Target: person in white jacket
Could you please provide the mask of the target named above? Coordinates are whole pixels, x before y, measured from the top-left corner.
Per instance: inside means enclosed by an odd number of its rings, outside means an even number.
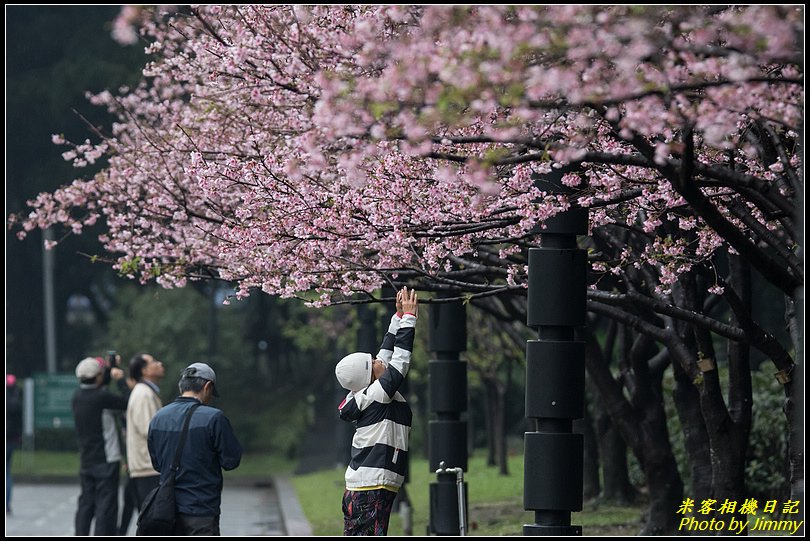
[[[377,357],[365,352],[352,353],[339,361],[335,369],[336,376],[342,387],[350,391],[338,408],[342,420],[356,423],[356,430],[352,443],[351,460],[345,472],[345,488],[342,505],[344,516],[344,535],[387,535],[389,519],[394,500],[404,480],[412,415],[411,409],[398,391],[408,371],[413,344],[418,302],[416,292],[405,287],[397,295],[397,313],[393,316]]]
[[[159,485],[160,475],[153,467],[147,444],[147,439],[149,424],[153,417],[162,406],[159,385],[166,371],[162,363],[149,354],[142,353],[134,356],[129,362],[130,378],[137,382],[130,395],[126,413],[126,438],[127,460],[130,482],[134,483],[137,507],[141,508],[145,498],[152,489]]]

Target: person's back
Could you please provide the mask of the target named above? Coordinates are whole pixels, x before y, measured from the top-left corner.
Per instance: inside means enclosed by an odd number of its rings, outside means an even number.
[[[230,423],[221,410],[201,404],[193,413],[175,481],[175,489],[178,512],[194,516],[208,516],[219,515],[223,480],[222,470],[231,470],[239,466],[242,450],[235,439],[217,440],[222,433],[232,433]],[[168,475],[180,437],[186,412],[198,399],[187,397],[179,397],[174,401],[158,411],[150,424],[149,435],[149,449],[155,469],[160,472],[162,482]]]
[[[162,362],[145,353],[140,353],[133,356],[129,364],[131,379],[137,382],[131,392],[126,414],[126,444],[128,467],[130,481],[133,485],[137,505],[140,509],[148,493],[159,485],[159,474],[153,467],[147,444],[148,429],[152,419],[162,406],[159,384],[165,372]]]
[[[80,452],[80,469],[79,474],[81,489],[75,519],[75,535],[90,535],[91,523],[95,517],[94,535],[117,535],[118,492],[121,449],[118,428],[114,415],[114,410],[126,410],[127,400],[125,396],[113,394],[103,387],[105,376],[103,360],[89,357],[80,362],[76,368],[76,375],[80,382],[80,387],[73,396],[72,405]],[[123,371],[112,367],[110,373],[116,379],[123,378]]]
[[[76,432],[79,440],[81,468],[85,468],[99,464],[116,462],[121,459],[121,450],[116,421],[113,411],[126,409],[126,398],[113,394],[104,388],[83,386],[74,393],[72,405]]]
[[[195,363],[184,369],[179,385],[182,395],[173,402],[160,409],[149,424],[147,443],[153,466],[160,473],[161,483],[168,477],[181,436],[186,414],[194,405],[201,404],[192,413],[187,434],[175,478],[175,496],[177,508],[177,519],[174,535],[220,535],[219,524],[221,496],[223,483],[222,470],[232,470],[240,465],[242,448],[235,436],[229,421],[222,411],[206,405],[216,394],[215,385],[216,377],[212,369],[203,363]]]
[[[146,443],[149,423],[156,413],[161,409],[162,405],[159,395],[147,383],[139,382],[132,389],[127,410],[127,453],[130,476],[137,478],[158,475],[152,466]]]

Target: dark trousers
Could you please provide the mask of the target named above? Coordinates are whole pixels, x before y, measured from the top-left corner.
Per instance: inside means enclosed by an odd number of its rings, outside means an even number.
[[[124,503],[118,527],[118,531],[119,535],[126,535],[133,515],[135,511],[140,509],[140,505],[137,500],[136,488],[135,487],[134,480],[127,477],[125,483],[123,493],[124,499]]]
[[[390,515],[397,493],[384,489],[353,491],[345,490],[342,503],[342,507],[344,515],[344,536],[354,536],[358,535],[381,536],[387,535]]]
[[[130,478],[130,483],[134,483],[134,492],[136,496],[136,502],[138,509],[142,508],[144,500],[151,490],[159,486],[160,479],[160,475],[153,475],[155,476],[139,477]]]
[[[176,517],[175,529],[172,535],[193,536],[220,536],[220,516],[210,517],[200,517],[182,514],[178,513]]]
[[[90,525],[95,516],[95,522],[94,535],[115,536],[117,532],[118,510],[118,495],[120,462],[104,463],[81,469],[80,474],[81,493],[78,502],[78,507],[75,518],[75,532],[77,536],[86,536],[90,534]]]

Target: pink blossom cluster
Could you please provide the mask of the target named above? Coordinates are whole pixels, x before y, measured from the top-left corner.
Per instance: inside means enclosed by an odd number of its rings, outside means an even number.
[[[762,242],[757,224],[778,236],[789,227],[792,198],[802,191],[793,178],[801,165],[796,151],[803,114],[802,10],[787,6],[698,7],[692,6],[197,6],[171,17],[145,18],[146,6],[125,15],[115,28],[136,20],[152,57],[139,87],[91,97],[119,118],[103,141],[73,145],[62,155],[79,167],[106,157],[109,165],[100,173],[30,201],[31,213],[21,220],[22,232],[61,223],[76,232],[103,216],[109,228],[101,239],[123,273],[172,287],[212,274],[237,283],[237,297],[256,289],[288,297],[312,290],[318,305],[377,288],[391,278],[403,277],[477,295],[519,291],[525,286],[525,250],[535,244],[544,220],[575,205],[591,208],[591,231],[627,227],[646,240],[646,246],[594,260],[594,271],[612,273],[641,264],[656,270],[663,295],[682,272],[735,245],[689,206],[681,193],[692,185],[751,243]],[[572,196],[541,193],[531,176],[577,165],[562,177]],[[767,205],[750,193],[764,186],[775,188]],[[685,187],[672,185],[674,176],[688,167],[692,174]],[[767,212],[774,203],[785,213]]]

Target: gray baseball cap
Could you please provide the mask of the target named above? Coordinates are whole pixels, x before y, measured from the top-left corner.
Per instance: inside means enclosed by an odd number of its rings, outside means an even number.
[[[182,377],[197,377],[211,381],[214,385],[214,389],[213,393],[215,397],[220,397],[216,385],[216,375],[213,369],[209,365],[199,362],[191,364],[182,371]]]

